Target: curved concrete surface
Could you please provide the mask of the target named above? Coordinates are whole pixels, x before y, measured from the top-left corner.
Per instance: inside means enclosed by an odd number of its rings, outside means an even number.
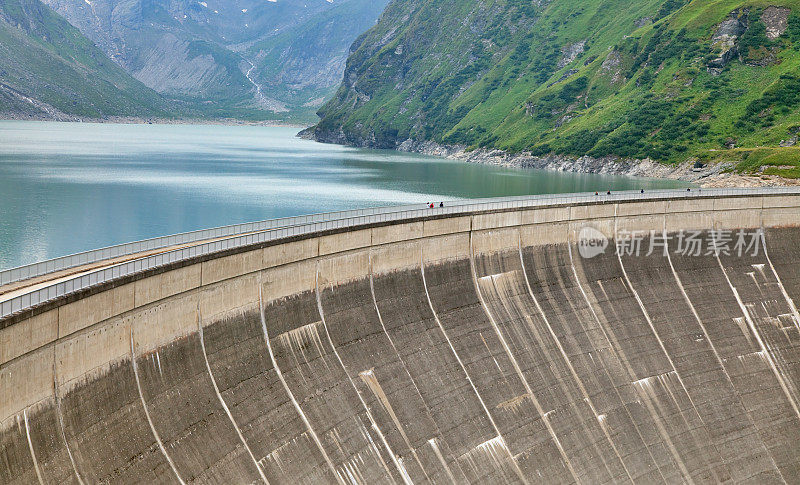
[[[253,246],[112,283],[0,320],[0,483],[195,482],[234,483],[719,483],[799,483],[800,479],[800,319],[800,196],[760,196],[564,206],[407,221]],[[586,226],[612,237],[638,231],[674,234],[667,253],[617,254],[613,239],[607,252],[585,259],[577,243]],[[764,228],[757,254],[682,254],[677,230],[697,229],[700,237]]]

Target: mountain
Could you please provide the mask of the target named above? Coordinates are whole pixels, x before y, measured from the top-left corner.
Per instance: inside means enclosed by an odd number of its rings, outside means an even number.
[[[322,105],[323,99],[332,95],[341,83],[350,46],[357,37],[373,26],[389,0],[349,0],[312,16],[292,28],[283,29],[280,33],[257,43],[248,49],[256,59],[258,79],[277,98],[286,100],[289,105],[304,105],[313,112]]]
[[[797,144],[800,127],[800,1],[796,0],[548,0],[392,0],[377,25],[357,39],[340,88],[332,100],[320,109],[321,122],[307,133],[322,141],[386,148],[419,146],[423,142],[526,154],[537,157],[554,156],[635,159],[650,159],[670,163],[732,161],[738,170],[800,178],[800,149]]]
[[[300,120],[313,119],[315,111],[340,83],[349,46],[358,35],[372,26],[389,0],[43,0],[91,39],[112,59],[145,85],[191,109],[210,117],[231,117],[247,119],[279,118]]]
[[[171,117],[174,112],[172,106],[157,93],[133,78],[110,60],[75,28],[38,0],[3,0],[0,4],[0,117],[37,117],[67,119],[78,117],[100,118],[111,116],[150,117]]]

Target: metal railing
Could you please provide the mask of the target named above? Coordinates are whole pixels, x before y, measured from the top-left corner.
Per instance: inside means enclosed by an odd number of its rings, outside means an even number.
[[[228,237],[271,229],[320,221],[330,217],[341,218],[357,216],[364,212],[375,213],[394,208],[384,208],[353,210],[282,218],[200,230],[126,243],[65,256],[0,271],[0,286],[86,265],[150,251],[215,239]]]
[[[657,200],[683,198],[714,198],[736,196],[781,195],[800,195],[800,188],[782,187],[781,188],[729,189],[656,190],[641,193],[636,191],[594,194],[566,194],[527,196],[449,202],[445,207],[431,209],[421,205],[353,210],[294,217],[210,229],[132,243],[88,252],[22,267],[36,267],[39,275],[61,270],[60,264],[80,265],[158,248],[199,242],[193,245],[113,265],[32,291],[0,303],[0,320],[23,310],[92,286],[187,259],[274,240],[344,228],[355,228],[366,225],[432,216],[468,214],[477,212],[532,208],[559,205],[575,205],[597,202],[613,203],[622,201]],[[6,272],[18,271],[23,268],[15,268]]]

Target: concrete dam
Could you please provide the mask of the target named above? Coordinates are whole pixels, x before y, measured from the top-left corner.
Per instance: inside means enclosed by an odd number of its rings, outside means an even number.
[[[0,320],[0,483],[329,483],[333,484],[494,483],[800,483],[800,192],[705,191],[701,194],[679,193],[531,200],[407,212],[407,216],[365,218],[259,242],[252,233],[223,250],[186,252],[159,265],[128,272],[105,267],[105,277],[50,297],[23,296]]]

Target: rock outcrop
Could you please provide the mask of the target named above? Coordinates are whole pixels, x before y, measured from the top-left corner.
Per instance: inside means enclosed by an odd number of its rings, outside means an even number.
[[[569,44],[561,48],[562,56],[557,66],[560,68],[564,67],[571,63],[580,55],[585,51],[586,40],[581,40],[581,41]]]
[[[793,147],[797,145],[800,140],[800,126],[796,126],[789,129],[788,131],[790,138],[780,141],[780,147]]]
[[[750,10],[739,11],[735,9],[724,22],[722,22],[716,29],[712,37],[712,46],[719,53],[718,57],[712,60],[708,63],[708,67],[711,72],[717,74],[730,62],[739,56],[737,41],[748,30],[747,19]]]
[[[781,7],[771,6],[765,9],[760,19],[766,25],[766,35],[768,39],[773,40],[777,39],[786,32],[788,25],[788,19],[792,9]]]
[[[622,65],[622,58],[620,53],[613,49],[606,57],[601,66],[601,72],[605,75],[609,76],[612,84],[615,84],[623,80],[621,65]]]

